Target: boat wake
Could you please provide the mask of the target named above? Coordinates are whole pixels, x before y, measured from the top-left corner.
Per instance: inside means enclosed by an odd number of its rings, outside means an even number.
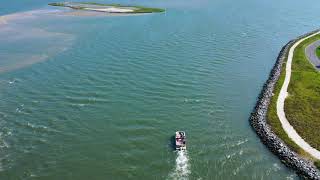
[[[169,179],[176,180],[188,180],[188,177],[191,172],[190,169],[189,159],[187,153],[187,151],[178,151],[176,160],[175,169],[171,174],[170,172]]]

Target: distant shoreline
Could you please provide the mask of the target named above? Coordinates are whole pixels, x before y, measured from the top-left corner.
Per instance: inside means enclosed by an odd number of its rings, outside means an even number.
[[[164,9],[156,8],[152,8],[140,6],[134,6],[115,4],[105,4],[90,2],[60,2],[58,3],[49,3],[48,5],[52,6],[61,7],[65,7],[70,8],[74,10],[89,11],[93,11],[102,13],[115,14],[129,14],[148,13],[158,13],[166,11]]]

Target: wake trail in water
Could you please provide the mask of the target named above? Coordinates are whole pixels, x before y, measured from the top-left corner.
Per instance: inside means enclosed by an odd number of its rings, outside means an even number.
[[[189,159],[187,153],[187,151],[178,151],[176,160],[175,169],[171,174],[170,172],[169,179],[178,180],[188,180],[188,177],[191,172],[190,169]]]

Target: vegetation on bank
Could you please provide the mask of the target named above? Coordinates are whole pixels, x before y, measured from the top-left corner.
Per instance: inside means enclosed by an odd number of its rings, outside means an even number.
[[[316,54],[319,59],[320,57],[320,46],[316,48]]]
[[[289,95],[285,102],[285,110],[287,119],[303,139],[316,149],[320,149],[320,137],[319,133],[320,121],[320,75],[307,58],[305,54],[305,48],[311,43],[315,41],[320,39],[320,35],[316,36],[308,39],[301,43],[295,50],[293,58],[292,67],[292,71],[291,80],[289,85],[288,90]]]
[[[166,10],[158,8],[154,8],[139,6],[129,6],[118,4],[106,4],[91,2],[81,2],[81,4],[95,5],[100,6],[107,6],[118,7],[122,8],[120,7],[126,8],[124,7],[136,8],[136,10],[134,10],[134,13],[146,13],[159,12],[163,12]]]
[[[276,84],[273,93],[274,94],[273,97],[271,99],[267,114],[267,122],[271,127],[274,133],[280,138],[294,151],[299,153],[300,154],[304,154],[304,152],[296,143],[291,140],[282,127],[281,123],[277,115],[277,100],[282,86],[285,78],[285,72],[286,62],[284,62],[282,66],[282,70],[279,79]],[[289,54],[284,55],[287,57],[288,55]]]
[[[47,5],[54,6],[65,6],[65,4],[63,3],[50,3]]]
[[[285,111],[287,119],[299,134],[302,137],[312,146],[320,150],[320,138],[319,134],[320,120],[320,75],[314,68],[305,55],[305,50],[306,46],[315,41],[320,39],[320,35],[317,35],[304,41],[297,46],[294,52],[292,63],[292,71],[290,83],[288,89],[289,96],[287,98],[285,102]],[[285,68],[286,64],[284,63],[282,67],[282,71],[279,79],[275,87],[274,94],[271,100],[267,115],[267,120],[272,129],[277,135],[280,138],[293,150],[303,156],[311,159],[313,158],[291,140],[283,129],[280,121],[277,115],[276,104],[280,90],[283,84],[285,76]],[[315,164],[320,170],[320,162],[316,160]]]
[[[316,163],[314,163],[316,167],[320,170],[320,160],[316,161],[314,162]]]
[[[66,3],[50,3],[47,5],[54,6],[66,7],[71,8],[77,10],[84,10],[85,8],[81,6],[73,6],[69,5]]]
[[[58,3],[50,3],[47,5],[53,6],[68,7],[74,9],[82,10],[86,10],[86,5],[93,5],[97,6],[106,7],[125,8],[131,9],[134,11],[130,12],[123,12],[126,13],[156,13],[163,12],[166,10],[158,8],[154,8],[139,6],[135,6],[116,4],[106,4],[91,2],[84,2],[68,3],[60,2]]]
[[[139,6],[135,6],[133,7],[138,8],[132,13],[158,13],[166,11],[164,9],[156,8],[145,7]]]

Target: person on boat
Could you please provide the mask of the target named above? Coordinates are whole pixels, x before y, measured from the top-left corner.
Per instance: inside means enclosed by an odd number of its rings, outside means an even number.
[[[180,137],[183,138],[184,136],[183,132],[179,132]]]

